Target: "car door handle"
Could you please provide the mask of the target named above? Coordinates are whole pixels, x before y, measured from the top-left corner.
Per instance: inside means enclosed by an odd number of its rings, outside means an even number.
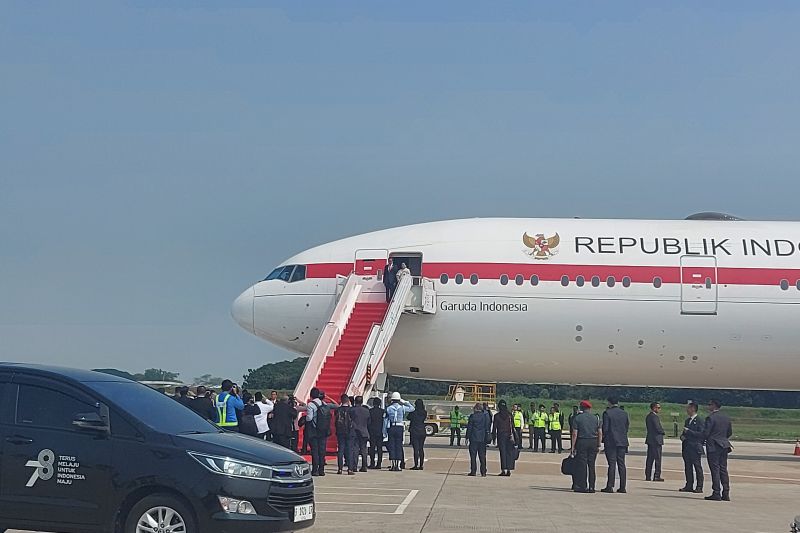
[[[31,444],[34,442],[33,439],[16,435],[12,436],[6,437],[5,441],[12,444],[19,445]]]

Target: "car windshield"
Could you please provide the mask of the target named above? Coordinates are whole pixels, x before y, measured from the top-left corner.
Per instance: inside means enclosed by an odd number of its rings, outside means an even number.
[[[132,382],[88,382],[86,385],[104,396],[112,403],[155,431],[171,434],[204,433],[217,433],[221,430],[191,410],[169,397],[143,384]]]

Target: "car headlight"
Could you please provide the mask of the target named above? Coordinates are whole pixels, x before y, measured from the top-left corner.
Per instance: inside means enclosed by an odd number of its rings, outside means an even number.
[[[267,466],[238,460],[232,458],[209,455],[190,451],[189,455],[210,471],[217,474],[244,478],[253,479],[270,480],[272,477],[272,468]]]

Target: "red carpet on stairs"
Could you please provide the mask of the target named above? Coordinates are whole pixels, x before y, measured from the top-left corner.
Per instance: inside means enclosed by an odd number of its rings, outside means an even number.
[[[388,305],[384,303],[357,303],[349,319],[344,332],[337,346],[333,355],[327,358],[314,386],[338,403],[340,395],[345,392],[373,324],[379,324],[383,321]]]
[[[332,356],[327,358],[314,386],[326,394],[329,398],[338,403],[342,394],[346,391],[373,324],[379,324],[383,322],[388,305],[384,303],[365,303],[356,303],[343,334]],[[328,441],[328,451],[336,451],[335,429],[332,427],[332,434]]]

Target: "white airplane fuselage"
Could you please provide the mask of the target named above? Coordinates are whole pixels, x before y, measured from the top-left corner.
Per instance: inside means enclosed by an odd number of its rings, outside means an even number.
[[[434,280],[437,302],[435,315],[406,315],[401,319],[385,360],[386,371],[394,375],[445,380],[793,390],[800,389],[800,223],[702,220],[663,221],[562,219],[470,219],[421,224],[372,232],[312,248],[285,261],[305,268],[293,271],[297,280],[267,279],[249,288],[234,302],[233,315],[243,328],[273,343],[302,354],[309,354],[336,304],[337,278],[369,265],[381,267],[388,256],[416,258],[422,276]],[[369,290],[383,295],[383,286],[377,275]]]

